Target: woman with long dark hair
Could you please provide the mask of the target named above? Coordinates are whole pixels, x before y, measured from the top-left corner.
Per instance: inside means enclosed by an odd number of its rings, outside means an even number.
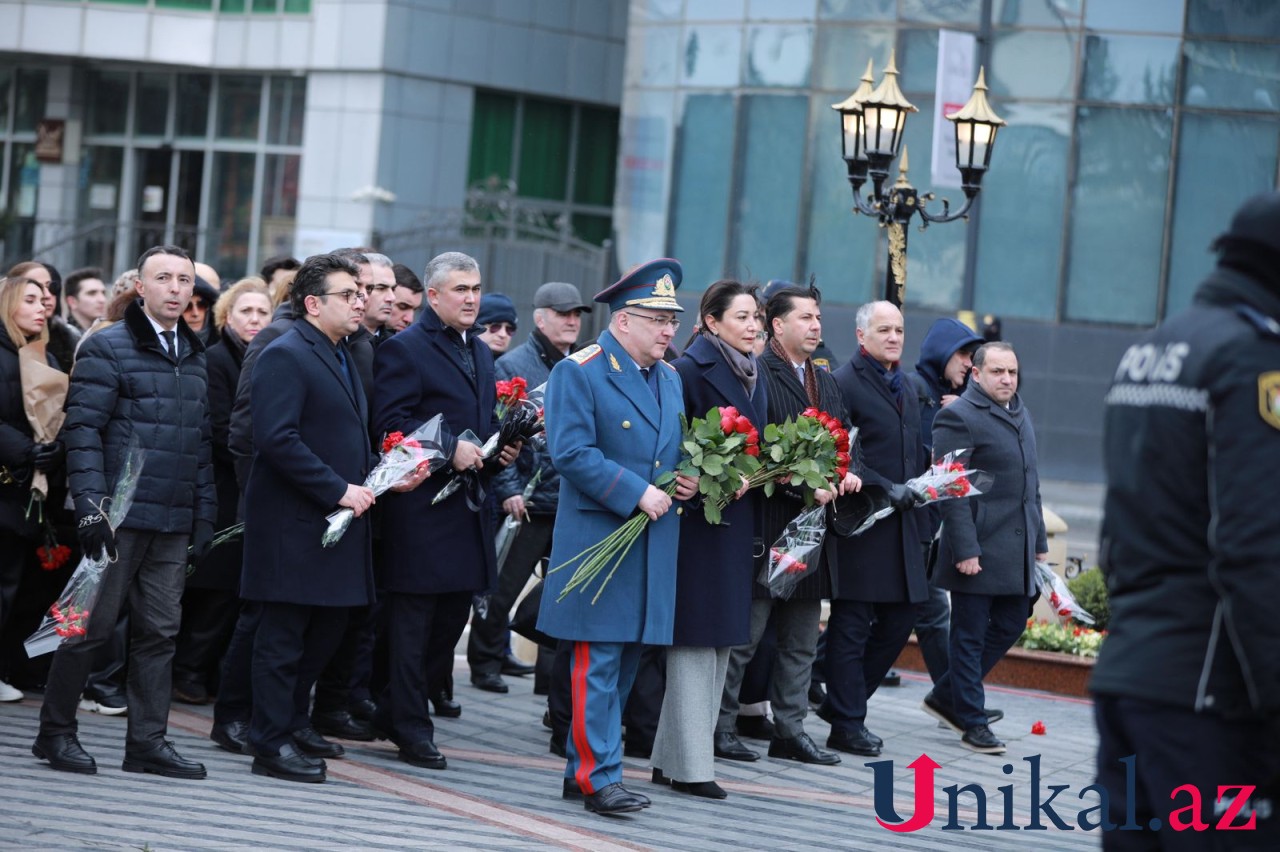
[[[714,779],[713,735],[720,705],[730,647],[748,642],[754,546],[757,535],[757,492],[751,492],[726,506],[720,525],[709,525],[700,507],[687,507],[683,513],[678,559],[674,638],[667,654],[667,686],[652,755],[654,782],[671,784],[674,790],[717,800],[727,796]],[[713,407],[733,406],[761,433],[766,421],[767,405],[765,383],[761,379],[754,349],[759,328],[754,288],[730,279],[715,282],[704,294],[699,311],[700,332],[674,364],[682,379],[686,417],[704,418]]]

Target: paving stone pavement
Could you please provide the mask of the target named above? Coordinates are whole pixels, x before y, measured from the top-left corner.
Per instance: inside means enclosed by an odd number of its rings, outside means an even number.
[[[390,744],[346,743],[347,758],[329,761],[329,781],[321,785],[296,784],[251,775],[248,759],[218,750],[207,738],[211,708],[173,705],[169,732],[181,754],[205,762],[210,772],[206,781],[179,781],[121,772],[125,719],[80,713],[81,740],[100,765],[98,776],[77,776],[52,771],[29,753],[38,715],[38,695],[16,704],[0,704],[0,849],[296,850],[377,849],[787,850],[818,849],[1094,849],[1100,846],[1099,831],[1009,831],[947,830],[947,785],[977,784],[987,793],[987,819],[993,827],[1005,819],[1003,786],[1012,785],[1012,824],[1031,825],[1031,761],[1039,755],[1041,801],[1051,795],[1049,784],[1069,785],[1052,807],[1071,826],[1078,811],[1096,805],[1096,795],[1078,793],[1092,782],[1095,739],[1090,702],[1019,690],[989,688],[987,701],[1007,714],[994,728],[1010,747],[1002,758],[973,754],[919,709],[928,678],[905,673],[902,687],[881,689],[872,699],[868,725],[886,741],[881,760],[893,760],[895,809],[904,820],[913,813],[910,763],[925,753],[939,764],[934,787],[935,817],[931,825],[911,833],[891,833],[876,824],[869,759],[845,754],[839,767],[815,767],[764,757],[756,763],[717,761],[718,777],[731,796],[723,802],[696,799],[650,783],[647,762],[626,758],[626,783],[653,798],[653,808],[633,816],[603,819],[559,798],[563,761],[547,753],[547,733],[540,724],[545,699],[532,695],[530,679],[507,678],[512,692],[499,696],[472,689],[461,662],[456,697],[465,706],[461,718],[437,721],[437,742],[450,764],[442,773],[399,763]],[[978,822],[973,795],[961,794],[956,823],[965,828]],[[821,745],[830,728],[812,715],[806,728]],[[1044,721],[1046,735],[1030,735],[1033,722]],[[747,740],[764,753],[768,744]]]

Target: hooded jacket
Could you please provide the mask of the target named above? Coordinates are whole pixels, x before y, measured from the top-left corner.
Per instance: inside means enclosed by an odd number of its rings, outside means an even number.
[[[955,353],[968,346],[982,344],[984,340],[963,323],[953,318],[945,317],[937,320],[931,325],[921,343],[920,356],[916,363],[914,372],[906,375],[920,402],[921,420],[921,435],[927,447],[931,449],[933,420],[941,407],[941,396],[950,393],[960,394],[965,388],[952,389],[944,375],[945,367]]]

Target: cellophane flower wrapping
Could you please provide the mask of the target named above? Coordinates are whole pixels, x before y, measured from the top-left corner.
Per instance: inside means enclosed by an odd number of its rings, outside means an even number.
[[[801,581],[817,571],[823,541],[826,533],[825,506],[815,506],[804,511],[788,524],[779,538],[773,543],[759,577],[759,581],[769,589],[771,597],[778,599],[789,599]]]
[[[507,406],[501,416],[499,429],[481,445],[481,455],[485,463],[485,471],[490,474],[496,472],[497,458],[506,447],[533,439],[544,431],[542,399],[545,395],[545,383]],[[465,485],[468,487],[469,503],[477,512],[484,500],[484,489],[479,472],[473,469],[458,471],[450,467],[446,473],[450,480],[436,493],[431,505],[439,504]],[[468,430],[458,436],[458,440],[467,440],[472,443],[479,443],[478,436]]]
[[[908,480],[905,485],[917,494],[918,504],[925,505],[949,499],[978,496],[989,492],[994,482],[994,476],[986,472],[968,468],[964,457],[972,451],[967,448],[949,452],[939,459],[922,475]],[[860,527],[848,535],[860,535],[880,520],[891,515],[897,509],[889,506],[868,516]]]
[[[54,651],[63,643],[73,644],[84,640],[87,634],[91,612],[95,607],[101,591],[101,578],[112,560],[105,558],[93,558],[83,556],[58,599],[52,604],[35,632],[23,642],[26,653],[31,658]],[[105,513],[111,528],[114,532],[128,515],[132,505],[146,454],[135,436],[126,452],[125,461]]]
[[[1047,601],[1056,614],[1063,619],[1070,618],[1087,625],[1095,624],[1093,616],[1077,603],[1064,580],[1053,571],[1049,564],[1037,560],[1035,564],[1035,577],[1037,587],[1043,599]]]
[[[380,496],[403,481],[424,463],[434,472],[448,461],[442,441],[443,420],[441,415],[436,415],[405,436],[400,433],[392,433],[384,438],[380,460],[367,477],[363,485],[373,491],[376,496]],[[328,526],[322,536],[322,545],[327,548],[335,545],[345,534],[354,519],[354,512],[348,508],[341,508],[327,515]]]

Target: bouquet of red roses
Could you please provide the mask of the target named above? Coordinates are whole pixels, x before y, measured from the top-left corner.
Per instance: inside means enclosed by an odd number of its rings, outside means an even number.
[[[846,430],[837,418],[811,407],[794,418],[789,418],[781,424],[767,424],[764,434],[765,444],[760,456],[760,468],[748,477],[748,487],[763,486],[766,496],[771,496],[779,481],[789,481],[806,486],[806,504],[812,504],[812,490],[820,488],[834,489],[848,472],[851,462],[851,447],[858,430]]]
[[[363,485],[373,491],[376,497],[382,495],[424,465],[435,471],[447,461],[441,438],[443,420],[441,415],[436,415],[406,436],[399,432],[393,432],[385,436],[381,448],[382,454],[378,463],[365,479]],[[332,547],[344,536],[354,518],[354,511],[348,508],[341,508],[326,516],[328,524],[321,541],[323,547]]]
[[[31,658],[53,651],[64,642],[82,641],[87,633],[89,616],[100,595],[102,575],[112,560],[99,553],[97,558],[83,556],[57,600],[53,603],[36,631],[24,641],[24,648]],[[128,515],[133,502],[146,454],[136,435],[131,441],[112,496],[99,509],[106,517],[111,528],[114,532]]]
[[[815,506],[806,510],[790,522],[770,549],[767,559],[759,577],[759,582],[768,588],[772,597],[776,599],[788,599],[794,592],[799,582],[816,571],[818,567],[817,561],[821,553],[820,549],[826,533],[825,506]]]

